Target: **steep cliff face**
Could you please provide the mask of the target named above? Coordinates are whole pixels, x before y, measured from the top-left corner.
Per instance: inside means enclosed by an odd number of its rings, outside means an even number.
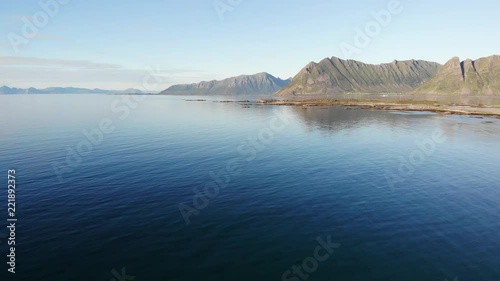
[[[248,95],[254,95],[273,94],[288,84],[291,80],[283,80],[275,77],[267,73],[260,73],[253,75],[244,75],[230,78],[220,81],[212,81],[202,82],[195,84],[174,85],[159,94],[170,95]]]
[[[318,63],[312,62],[305,67],[293,78],[292,82],[277,93],[280,96],[300,96],[330,94],[351,92],[362,93],[391,93],[410,92],[416,88],[436,74],[440,66],[438,63],[424,61],[420,60],[400,61],[396,61],[387,64],[373,65],[351,60],[344,60],[334,57],[327,58]]]
[[[458,57],[454,57],[443,66],[434,77],[425,83],[415,91],[416,93],[429,94],[485,95],[500,95],[500,56],[491,56],[475,60],[467,59],[461,62]]]

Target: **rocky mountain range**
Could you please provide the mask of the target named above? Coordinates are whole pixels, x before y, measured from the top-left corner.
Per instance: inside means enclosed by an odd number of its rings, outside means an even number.
[[[344,60],[336,57],[326,58],[318,63],[312,62],[305,66],[295,77],[284,80],[264,72],[252,75],[243,75],[218,81],[214,80],[190,84],[174,85],[161,92],[162,95],[274,95],[284,97],[300,97],[321,96],[342,93],[380,93],[395,94],[399,93],[420,94],[465,95],[500,95],[500,56],[495,55],[475,60],[467,59],[462,61],[457,57],[452,58],[444,65],[434,62],[419,60],[394,61],[389,63],[375,65],[353,60]],[[57,87],[42,89],[31,88],[27,89],[12,88],[4,86],[0,88],[0,94],[42,94],[53,93],[76,94],[80,93],[107,94],[142,94],[142,91],[135,89],[120,91],[66,87]]]
[[[444,65],[433,62],[420,60],[394,61],[388,64],[372,65],[353,60],[344,60],[334,57],[325,59],[318,63],[311,62],[296,75],[291,83],[276,93],[277,96],[299,96],[326,95],[340,93],[400,93],[423,94],[454,95],[500,95],[500,56],[494,55],[475,60],[467,59],[461,62],[458,57],[454,57]]]
[[[243,75],[226,79],[219,81],[214,80],[192,84],[175,85],[170,87],[159,94],[165,95],[269,95],[276,92],[292,81],[289,79],[283,80],[265,72],[253,75]]]
[[[277,92],[277,96],[297,96],[320,95],[343,93],[402,93],[411,92],[435,75],[440,67],[438,63],[420,60],[398,61],[393,61],[392,63],[376,65],[367,64],[353,60],[344,60],[334,57],[327,58],[318,63],[312,62],[307,65],[295,76],[290,84]]]

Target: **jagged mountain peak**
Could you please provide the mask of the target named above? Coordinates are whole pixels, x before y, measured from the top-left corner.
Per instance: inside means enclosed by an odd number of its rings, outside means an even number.
[[[500,95],[500,56],[494,54],[493,56],[485,57],[474,60],[468,58],[462,61],[457,57],[450,59],[439,71],[435,76],[420,87],[415,91],[416,93],[433,94],[449,94],[472,95]]]
[[[354,60],[344,60],[334,56],[322,60],[318,63],[312,62],[307,65],[292,79],[292,82],[277,93],[280,96],[320,95],[350,92],[377,93],[392,92],[408,92],[414,89],[423,82],[431,78],[437,71],[437,69],[441,66],[437,63],[418,60],[396,61],[390,63],[374,65]]]

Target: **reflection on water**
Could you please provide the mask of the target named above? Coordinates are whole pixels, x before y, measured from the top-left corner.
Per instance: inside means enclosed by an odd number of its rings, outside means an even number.
[[[379,127],[392,128],[405,128],[412,131],[418,131],[421,124],[432,125],[443,130],[450,138],[454,137],[457,128],[463,127],[468,133],[477,132],[500,135],[500,120],[496,119],[488,118],[464,116],[445,116],[430,112],[411,112],[391,111],[369,110],[340,106],[334,107],[290,107],[291,112],[298,116],[301,121],[310,130],[339,131],[352,129],[369,127],[375,125]]]

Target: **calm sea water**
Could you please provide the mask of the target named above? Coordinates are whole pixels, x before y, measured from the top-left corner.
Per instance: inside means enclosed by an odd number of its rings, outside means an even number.
[[[427,113],[414,114],[332,108],[296,108],[253,105],[246,109],[238,103],[188,102],[181,97],[151,97],[141,102],[121,100],[132,96],[64,95],[0,96],[0,173],[4,173],[0,199],[2,235],[6,234],[7,169],[15,168],[17,177],[16,278],[3,280],[49,281],[88,280],[148,280],[240,280],[408,280],[500,280],[500,120],[454,116],[448,117]],[[6,277],[7,247],[5,238],[0,240],[1,275]],[[320,246],[329,240],[340,245],[330,252]],[[96,131],[100,126],[108,130],[100,136]]]

